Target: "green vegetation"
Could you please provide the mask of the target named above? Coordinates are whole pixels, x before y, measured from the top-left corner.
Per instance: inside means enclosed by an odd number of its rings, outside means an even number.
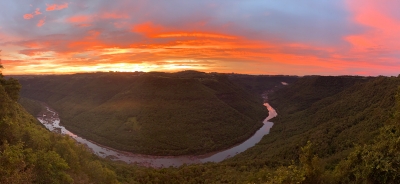
[[[19,97],[18,95],[19,83],[14,79],[7,79],[0,75],[0,183],[20,184],[37,183],[118,183],[114,172],[105,167],[101,160],[94,156],[83,146],[78,144],[71,138],[51,133],[40,125],[35,118],[28,114],[16,101]]]
[[[229,78],[232,82],[242,87],[248,91],[253,93],[255,95],[266,94],[266,95],[271,93],[285,86],[286,85],[282,85],[282,82],[289,84],[291,84],[295,82],[300,78],[296,76],[274,75],[251,75],[237,74],[233,74],[235,75],[230,75]]]
[[[26,98],[42,101],[47,103],[59,112],[64,126],[77,134],[105,145],[122,150],[138,153],[157,155],[201,154],[227,148],[245,140],[262,126],[262,121],[267,115],[267,110],[262,104],[261,94],[253,95],[259,91],[244,90],[236,81],[256,80],[252,76],[233,76],[226,74],[209,74],[193,71],[185,71],[176,73],[164,73],[160,72],[144,73],[107,73],[81,74],[58,76],[33,76],[19,78],[23,86],[21,95]],[[282,86],[281,82],[285,77],[280,77],[280,78],[269,76],[255,82],[267,81],[267,85]],[[23,105],[33,113],[32,104],[24,99]],[[294,79],[297,77],[287,77],[286,78]]]
[[[241,154],[220,163],[212,163],[193,165],[187,165],[176,168],[152,169],[106,160],[99,160],[68,138],[47,132],[10,98],[5,89],[0,95],[6,95],[7,98],[1,98],[2,118],[0,135],[3,142],[0,154],[0,183],[32,181],[37,183],[54,181],[56,183],[70,182],[81,183],[97,183],[101,180],[105,183],[115,182],[115,178],[122,183],[398,183],[399,179],[400,158],[399,154],[400,150],[400,78],[392,77],[353,77],[347,76],[333,77],[310,76],[301,78],[293,84],[280,89],[270,96],[269,101],[279,114],[270,133],[263,138],[260,143]],[[123,121],[124,129],[134,131],[141,131],[143,127],[138,116],[130,116]],[[49,168],[43,163],[52,161],[52,172],[42,172]],[[107,176],[109,182],[98,178]]]
[[[275,124],[269,135],[264,136],[261,142],[243,153],[221,163],[211,163],[156,170],[147,168],[134,168],[121,164],[110,164],[119,177],[120,181],[128,183],[141,183],[163,181],[167,183],[324,183],[397,183],[399,178],[398,170],[400,165],[400,156],[398,155],[400,146],[400,127],[399,123],[400,101],[399,97],[395,100],[396,93],[399,93],[400,78],[378,77],[374,78],[354,77],[345,76],[341,77],[323,77],[314,76],[302,78],[294,84],[277,91],[271,98],[271,102],[279,113],[278,118],[273,120]]]
[[[39,114],[42,110],[44,110],[43,104],[40,103],[40,102],[30,99],[21,97],[18,101],[30,114],[35,116]]]

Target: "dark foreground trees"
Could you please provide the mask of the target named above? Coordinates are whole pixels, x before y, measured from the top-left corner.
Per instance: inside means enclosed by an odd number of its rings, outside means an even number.
[[[17,102],[20,85],[16,79],[10,79],[6,80],[3,76],[0,76],[0,183],[19,183],[23,184],[30,183],[117,183],[116,176],[114,172],[108,169],[94,156],[83,146],[78,144],[71,138],[52,133],[47,130],[40,125],[35,118],[28,114]]]

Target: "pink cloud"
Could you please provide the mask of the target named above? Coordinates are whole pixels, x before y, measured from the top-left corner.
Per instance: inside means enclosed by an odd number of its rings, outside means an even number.
[[[393,9],[393,7],[398,7],[400,3],[395,1],[391,3],[384,3],[372,1],[364,1],[358,0],[356,1],[348,1],[347,5],[354,15],[353,20],[356,24],[363,25],[369,28],[361,34],[347,36],[346,40],[350,42],[356,49],[360,50],[364,50],[372,48],[376,48],[384,46],[392,48],[399,48],[400,46],[398,40],[400,40],[400,36],[397,34],[400,30],[400,17],[393,16],[393,12],[398,11]]]
[[[154,35],[166,31],[164,31],[166,28],[160,25],[153,24],[153,23],[149,21],[144,23],[134,25],[131,30],[133,32],[135,32],[143,34],[149,36],[154,36]]]
[[[33,18],[34,16],[42,14],[43,13],[41,13],[39,8],[37,8],[34,13],[30,14],[25,14],[23,17],[23,18],[28,20]]]
[[[68,3],[63,3],[65,4],[59,4],[61,5],[54,4],[50,5],[46,4],[47,8],[46,7],[46,11],[50,11],[61,10],[67,8],[68,8]]]
[[[37,27],[42,27],[45,23],[45,19],[41,19],[37,24]]]
[[[36,15],[43,14],[41,13],[39,8],[38,7],[35,11],[35,15]]]
[[[23,17],[23,18],[28,20],[34,17],[34,15],[30,14],[25,14]]]
[[[92,18],[92,16],[86,15],[76,15],[78,16],[73,16],[67,19],[67,22],[74,23],[78,23],[87,22],[91,20]]]

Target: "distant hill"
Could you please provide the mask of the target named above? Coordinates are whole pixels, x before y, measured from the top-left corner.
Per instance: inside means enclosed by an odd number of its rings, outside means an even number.
[[[231,74],[233,75],[229,75],[229,79],[234,83],[242,87],[247,91],[251,92],[255,94],[263,94],[267,95],[285,86],[285,85],[292,84],[297,81],[300,77],[296,76],[278,75],[253,75],[235,74]]]
[[[163,155],[200,154],[227,148],[248,138],[262,125],[262,120],[267,116],[267,112],[262,103],[261,95],[249,90],[231,80],[229,75],[223,74],[210,74],[193,71],[183,71],[185,72],[171,73],[154,72],[148,73],[105,73],[83,74],[52,76],[38,76],[18,77],[22,86],[21,97],[46,102],[60,113],[61,123],[72,131],[82,136],[108,146],[122,150],[146,154]],[[262,80],[282,86],[280,79],[274,81],[270,77]],[[30,101],[23,99],[28,110],[34,107]]]

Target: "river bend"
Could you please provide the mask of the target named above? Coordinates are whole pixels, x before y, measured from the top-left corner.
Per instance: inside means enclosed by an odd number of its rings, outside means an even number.
[[[138,154],[134,154],[129,152],[121,151],[113,149],[83,138],[71,132],[64,127],[60,125],[60,119],[57,112],[48,106],[45,105],[45,110],[36,118],[49,130],[70,136],[78,142],[83,144],[90,148],[94,154],[104,158],[109,158],[115,161],[122,161],[128,163],[136,163],[136,164],[148,167],[160,168],[174,166],[180,166],[184,164],[188,164],[212,162],[220,162],[226,159],[234,156],[244,151],[253,146],[260,141],[263,136],[269,133],[270,129],[273,125],[269,120],[277,116],[276,111],[267,103],[264,104],[269,112],[269,116],[263,121],[264,125],[252,136],[247,140],[228,149],[208,154],[195,156],[190,156],[186,155],[182,156],[154,156]]]

